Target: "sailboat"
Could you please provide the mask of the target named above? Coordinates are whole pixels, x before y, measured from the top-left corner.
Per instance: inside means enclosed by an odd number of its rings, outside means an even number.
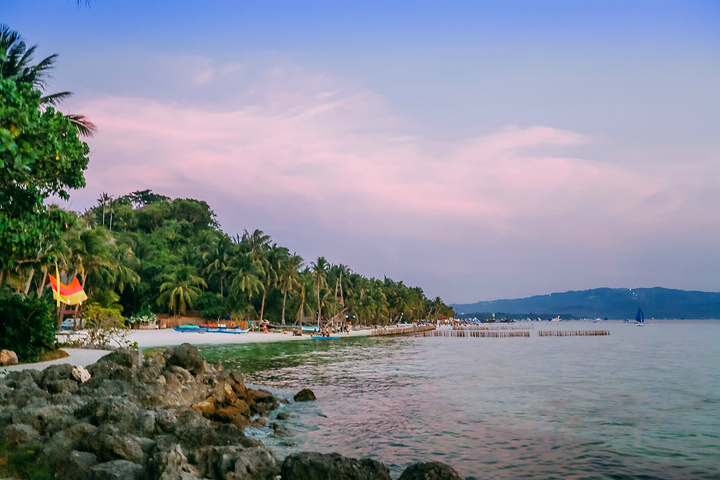
[[[635,325],[640,326],[644,326],[645,322],[644,315],[641,309],[639,307],[636,315],[635,324]]]

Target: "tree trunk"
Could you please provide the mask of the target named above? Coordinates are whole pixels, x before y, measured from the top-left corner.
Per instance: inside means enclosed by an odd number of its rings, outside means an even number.
[[[38,297],[42,296],[47,279],[47,266],[43,266],[41,269],[42,274],[42,279],[39,283],[38,289],[37,291]]]
[[[31,283],[32,280],[35,272],[35,268],[31,268],[30,273],[26,282],[24,291],[24,295],[27,295],[29,291]]]
[[[62,327],[62,323],[64,318],[64,314],[67,306],[65,303],[60,303],[60,305],[57,310],[57,331],[61,331]]]
[[[260,321],[263,321],[264,311],[265,300],[266,300],[267,287],[265,287],[263,292],[263,296],[261,304]]]
[[[302,320],[304,308],[305,299],[303,295],[301,302],[301,304],[298,317],[296,321],[296,323],[300,325],[302,329]]]
[[[281,320],[281,324],[284,325],[285,325],[285,309],[286,303],[287,291],[284,292],[283,303]]]

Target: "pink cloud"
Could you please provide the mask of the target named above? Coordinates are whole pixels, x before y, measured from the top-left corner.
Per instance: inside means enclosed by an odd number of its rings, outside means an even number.
[[[616,163],[546,153],[592,144],[591,138],[575,132],[544,126],[502,128],[494,133],[443,145],[410,131],[403,121],[390,113],[379,96],[362,89],[345,86],[323,74],[308,75],[291,68],[277,67],[256,76],[263,81],[245,83],[229,96],[227,104],[195,104],[161,101],[139,97],[106,96],[86,102],[80,109],[100,127],[97,137],[91,141],[92,161],[87,175],[93,199],[101,190],[119,194],[146,187],[169,195],[203,197],[209,191],[239,205],[253,205],[282,218],[283,209],[306,212],[313,222],[328,228],[354,229],[360,232],[373,228],[400,235],[417,236],[453,228],[466,235],[526,235],[528,225],[570,242],[640,218],[649,218],[648,212],[682,212],[685,199],[679,189],[672,192],[663,171],[643,172]],[[245,67],[206,66],[208,83],[216,76],[248,75]]]

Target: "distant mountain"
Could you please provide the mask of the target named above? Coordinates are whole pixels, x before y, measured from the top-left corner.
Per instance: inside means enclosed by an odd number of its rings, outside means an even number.
[[[623,289],[602,288],[579,291],[572,291],[515,299],[485,301],[469,304],[451,304],[457,313],[464,314],[487,312],[501,312],[511,314],[533,313],[558,315],[563,314],[586,318],[633,319],[638,308],[642,308],[646,318],[679,319],[720,319],[720,292],[686,291],[656,287],[654,288]]]

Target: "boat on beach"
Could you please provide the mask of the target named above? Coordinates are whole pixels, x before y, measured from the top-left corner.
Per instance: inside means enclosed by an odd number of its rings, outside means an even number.
[[[249,329],[240,329],[239,327],[231,328],[219,327],[215,326],[211,326],[185,325],[181,325],[172,329],[181,332],[211,333],[220,333],[241,334],[245,334],[249,332]]]
[[[311,335],[312,339],[319,340],[330,340],[337,339],[340,337],[336,336],[329,336],[315,335]]]

